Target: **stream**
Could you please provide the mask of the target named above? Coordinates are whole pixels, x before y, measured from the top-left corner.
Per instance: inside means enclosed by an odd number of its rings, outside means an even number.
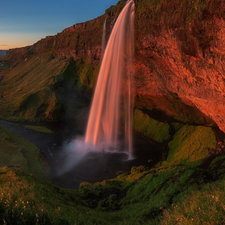
[[[143,165],[151,167],[158,161],[161,159],[162,153],[161,148],[134,134],[134,152],[133,150],[134,160],[128,160],[128,155],[124,152],[122,150],[114,152],[84,152],[79,148],[75,155],[73,150],[68,151],[68,149],[74,148],[72,143],[77,139],[76,129],[73,129],[71,125],[62,124],[32,123],[11,122],[3,120],[0,120],[0,124],[21,137],[28,140],[38,147],[43,157],[47,162],[50,167],[50,171],[48,175],[53,184],[55,184],[63,188],[78,189],[81,182],[88,182],[92,183],[96,182],[100,182],[105,179],[113,178],[122,173],[129,172],[132,166],[138,166]],[[38,132],[37,131],[25,128],[23,125],[36,125],[50,127],[55,132],[51,134]]]

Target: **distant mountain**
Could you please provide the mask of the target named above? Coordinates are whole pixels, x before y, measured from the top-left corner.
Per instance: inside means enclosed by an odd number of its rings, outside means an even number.
[[[2,57],[6,55],[7,50],[0,50],[0,57]]]

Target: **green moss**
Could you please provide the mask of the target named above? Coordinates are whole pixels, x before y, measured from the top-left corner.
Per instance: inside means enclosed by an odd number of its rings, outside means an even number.
[[[164,210],[164,209],[168,208],[168,204],[173,201],[177,194],[186,190],[192,184],[189,184],[190,176],[194,173],[195,169],[182,167],[177,166],[179,167],[161,168],[149,170],[148,174],[140,180],[134,185],[130,187],[125,197],[120,202],[125,221],[130,217],[130,221],[124,224],[129,224],[129,222],[132,224],[160,224],[160,218]]]
[[[30,142],[26,140],[21,138],[4,127],[0,125],[0,146],[1,144],[0,153],[1,154],[0,161],[0,167],[7,166],[19,166],[23,169],[22,170],[29,174],[32,174],[37,177],[41,179],[46,179],[46,166],[42,159],[40,157],[40,150],[34,145]]]
[[[170,124],[171,128],[175,130],[176,131],[177,131],[184,125],[180,123],[174,123],[176,122]]]
[[[196,126],[185,125],[175,134],[173,139],[169,144],[169,146],[170,150],[166,161],[164,165],[170,164],[168,165],[183,163],[198,161],[199,164],[204,158],[205,158],[210,155],[209,154],[207,148],[215,148],[216,144],[216,139],[214,134],[211,128],[210,127]]]
[[[53,133],[51,130],[43,126],[39,126],[27,125],[22,126],[25,127],[25,128],[33,130],[44,133]]]
[[[5,220],[8,224],[36,224],[37,222],[41,224],[116,224],[120,225],[149,224],[176,224],[176,221],[180,221],[180,224],[207,224],[206,220],[211,224],[215,221],[222,225],[224,212],[223,207],[225,192],[223,179],[214,183],[208,183],[205,178],[210,177],[210,171],[205,171],[194,167],[180,166],[163,167],[155,169],[149,169],[142,167],[134,167],[130,174],[121,174],[117,178],[94,184],[83,183],[78,191],[74,190],[65,190],[57,187],[49,183],[41,182],[33,177],[23,173],[21,170],[10,169],[5,167],[0,169],[0,194],[1,198],[0,207],[0,217]],[[133,174],[143,174],[138,178],[130,183],[129,178]]]
[[[201,187],[200,189],[196,189],[184,196],[182,201],[178,203],[173,205],[169,209],[165,210],[162,217],[161,224],[177,224],[178,220],[180,224],[189,224],[193,225],[200,224],[224,224],[224,211],[225,191],[224,186],[225,188],[225,180],[221,181],[214,182]]]
[[[169,131],[170,127],[168,123],[165,123],[157,121],[151,118],[146,114],[144,114],[141,110],[135,109],[134,113],[133,124],[134,130],[140,134],[147,137],[148,138],[157,142],[162,142],[169,139],[170,137]]]
[[[22,224],[26,225],[33,224],[45,224],[47,225],[52,224],[56,225],[69,224],[106,224],[107,218],[103,216],[95,215],[96,214],[92,209],[85,207],[85,203],[77,196],[79,196],[76,191],[64,190],[48,183],[41,182],[33,177],[25,174],[20,170],[15,170],[7,168],[0,168],[0,194],[1,198],[0,207],[0,218],[8,224]]]

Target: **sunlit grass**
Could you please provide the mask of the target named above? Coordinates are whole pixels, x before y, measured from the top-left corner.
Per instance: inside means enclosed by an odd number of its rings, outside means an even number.
[[[210,173],[195,167],[175,166],[149,169],[142,167],[137,167],[132,169],[131,173],[123,174],[114,179],[106,180],[102,182],[94,184],[83,183],[79,190],[64,190],[48,183],[37,180],[35,177],[28,175],[19,170],[4,168],[0,169],[0,217],[8,224],[87,224],[117,224],[121,225],[144,224],[213,224],[224,224],[224,219],[225,185],[224,180],[219,180],[213,183],[204,180],[205,175],[210,176]]]
[[[171,208],[164,211],[163,216],[163,220],[162,218],[161,224],[169,225],[178,224],[187,225],[191,224],[196,225],[208,224],[206,225],[216,224],[220,225],[225,223],[225,181],[223,180],[208,184],[204,186],[198,190],[192,192],[184,197],[181,202],[177,204],[173,204]]]
[[[84,207],[85,204],[77,197],[78,195],[76,191],[64,190],[50,184],[42,182],[31,176],[25,174],[18,170],[14,170],[7,168],[2,168],[0,171],[0,212],[1,224],[24,224],[28,225],[33,224],[44,224],[48,225],[51,224],[73,224],[77,222],[80,224],[104,224],[98,216],[93,217],[93,210]]]

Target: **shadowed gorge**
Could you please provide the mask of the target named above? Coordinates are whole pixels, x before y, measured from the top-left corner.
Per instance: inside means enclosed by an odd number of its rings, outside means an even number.
[[[74,25],[53,36],[47,36],[31,46],[8,50],[6,56],[0,59],[0,196],[0,224],[128,224],[194,224],[225,224],[225,191],[224,187],[225,175],[225,3],[221,0],[137,0],[131,1],[122,0],[107,9],[104,14],[93,20]],[[124,151],[130,149],[135,159],[129,160],[124,152],[107,152],[106,149],[115,149],[119,144]],[[95,146],[99,151],[86,151],[85,142]],[[126,17],[121,28],[118,24],[122,16]],[[128,19],[131,14],[135,17],[133,26]],[[115,60],[122,64],[118,70]],[[117,33],[124,33],[124,37],[119,37]],[[110,55],[111,52],[119,54],[114,57]],[[123,132],[129,127],[128,135]],[[134,57],[128,53],[134,51]],[[112,78],[107,76],[112,72]],[[88,123],[89,111],[91,116]],[[134,40],[132,33],[134,28]]]

